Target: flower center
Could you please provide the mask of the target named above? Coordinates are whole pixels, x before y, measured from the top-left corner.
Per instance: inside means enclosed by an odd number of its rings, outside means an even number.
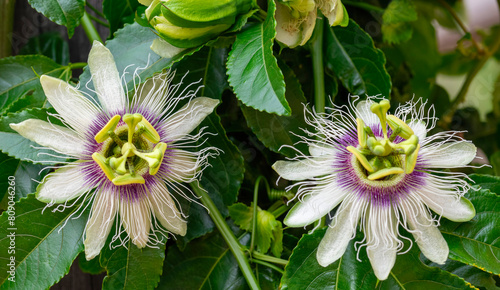
[[[408,174],[412,173],[415,167],[420,147],[418,138],[413,131],[404,121],[393,115],[387,115],[390,105],[389,100],[383,100],[379,103],[375,103],[371,105],[370,109],[379,118],[383,133],[382,138],[375,136],[370,127],[366,126],[361,118],[357,118],[358,147],[349,146],[345,148],[351,152],[366,171],[368,180],[384,180],[391,179],[392,176],[405,173]],[[401,142],[393,143],[398,136],[405,140]],[[388,138],[387,125],[392,129],[392,133]]]
[[[123,120],[128,126],[128,131],[117,130],[117,125],[122,117],[116,114],[95,136],[95,140],[99,143],[108,142],[109,146],[103,153],[95,152],[92,155],[93,160],[97,163],[110,181],[117,185],[124,185],[138,183],[142,184],[146,182],[139,172],[147,163],[150,175],[155,175],[158,171],[163,160],[164,154],[167,147],[166,143],[160,142],[160,136],[151,124],[140,114],[123,114]],[[146,140],[156,144],[152,150],[143,150],[151,148]]]

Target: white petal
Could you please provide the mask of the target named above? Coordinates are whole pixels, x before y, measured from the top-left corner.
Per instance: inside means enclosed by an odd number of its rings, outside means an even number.
[[[439,264],[444,264],[447,259],[449,253],[449,249],[447,243],[440,232],[427,211],[419,210],[418,209],[417,216],[411,215],[412,214],[407,215],[407,221],[410,229],[415,231],[412,233],[422,253],[430,260]]]
[[[184,182],[188,183],[191,182],[200,166],[195,158],[192,153],[187,151],[178,149],[174,149],[170,150],[167,148],[163,162],[166,166],[166,171],[163,177],[167,180],[173,182]]]
[[[203,97],[199,97],[192,100],[177,112],[170,116],[164,121],[162,126],[166,132],[166,141],[176,140],[180,139],[192,131],[212,112],[219,102],[219,100]]]
[[[89,54],[88,63],[91,73],[94,86],[101,104],[106,111],[111,115],[124,110],[126,102],[125,95],[122,84],[113,56],[109,50],[98,41],[94,41],[93,45]]]
[[[123,226],[125,230],[128,234],[133,244],[135,244],[139,248],[145,247],[148,241],[148,236],[150,231],[151,223],[151,212],[149,207],[144,199],[138,199],[131,201],[121,201],[119,210],[122,221]]]
[[[91,215],[86,225],[85,234],[86,237],[84,242],[86,259],[90,260],[99,254],[105,243],[113,224],[118,206],[118,200],[115,196],[114,193],[103,189],[98,192],[93,204]]]
[[[317,254],[317,261],[321,266],[325,267],[338,260],[344,253],[350,241],[353,237],[356,230],[360,214],[359,207],[353,207],[354,202],[350,202],[344,207],[339,208],[339,212],[332,221],[333,226],[331,225],[326,232],[318,247]]]
[[[282,178],[295,181],[299,180],[303,180],[328,174],[332,174],[333,170],[332,163],[332,158],[328,156],[323,157],[309,158],[297,161],[278,161],[274,163],[272,167]]]
[[[458,198],[456,194],[452,191],[446,191],[433,188],[423,188],[416,192],[422,199],[428,207],[438,214],[450,220],[457,222],[463,222],[471,220],[475,215],[475,208],[469,200],[463,197]]]
[[[152,51],[153,51],[160,56],[164,58],[171,58],[177,55],[186,49],[187,48],[179,48],[169,43],[162,39],[158,38],[154,39],[152,44],[150,47]]]
[[[40,79],[41,84],[48,100],[54,108],[69,125],[80,133],[85,134],[92,123],[99,113],[99,109],[88,99],[82,95],[73,87],[67,83],[59,79],[51,77],[43,74]]]
[[[376,276],[379,280],[385,280],[388,276],[395,263],[396,259],[397,250],[394,248],[385,248],[382,242],[378,247],[372,248],[367,248],[367,254],[373,269]]]
[[[36,198],[41,201],[47,203],[61,203],[76,198],[84,193],[89,191],[93,188],[85,179],[83,171],[83,167],[78,164],[80,163],[73,163],[62,167],[54,172],[46,176],[41,184],[37,188]]]
[[[422,143],[427,134],[427,130],[425,122],[418,120],[413,120],[409,122],[408,125],[414,132],[414,134],[418,137],[419,141],[419,143]]]
[[[357,103],[356,108],[356,116],[364,121],[365,125],[371,127],[381,124],[378,118],[370,109],[371,104],[375,103],[374,102],[370,100],[365,100],[367,101],[361,101]]]
[[[324,186],[317,186],[305,197],[303,201],[296,204],[288,213],[283,222],[288,226],[293,227],[302,227],[306,226],[326,215],[338,205],[345,197],[347,193],[338,187],[337,184],[332,182]]]
[[[172,198],[165,185],[160,181],[151,186],[150,191],[150,195],[148,195],[148,198],[155,217],[159,220],[163,227],[172,232],[179,235],[184,236],[187,230],[187,222],[183,220],[181,214],[177,208],[175,203]]]
[[[463,141],[455,142],[446,143],[436,146],[423,147],[418,155],[423,159],[424,165],[427,168],[447,168],[462,167],[468,164],[475,158],[477,149],[472,143]]]
[[[309,153],[314,157],[318,157],[326,155],[333,155],[337,153],[339,151],[332,146],[324,144],[316,143],[314,143],[309,146]]]
[[[85,141],[80,138],[74,131],[64,127],[36,119],[29,119],[17,124],[10,124],[10,127],[24,137],[33,141],[43,146],[48,147],[53,150],[60,153],[76,157],[79,157],[83,155],[85,151]]]

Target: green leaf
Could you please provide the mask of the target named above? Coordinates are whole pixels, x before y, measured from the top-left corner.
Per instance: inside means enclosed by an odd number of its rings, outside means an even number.
[[[313,234],[303,236],[293,251],[288,264],[285,268],[285,272],[281,281],[282,290],[289,289],[374,289],[377,281],[370,264],[368,261],[365,250],[361,250],[360,255],[361,262],[356,260],[356,252],[354,249],[354,241],[350,242],[344,255],[337,261],[326,267],[323,267],[318,264],[316,257],[316,251],[319,244],[325,233],[324,229],[320,230],[316,230]]]
[[[243,230],[251,232],[252,228],[253,212],[252,207],[249,207],[242,203],[236,203],[229,207],[229,213],[230,217],[234,220],[234,223],[240,227]]]
[[[442,218],[440,229],[449,246],[450,250],[449,258],[477,267],[485,271],[496,274],[500,274],[500,238],[500,200],[500,196],[493,193],[486,189],[471,189],[466,197],[471,201],[474,206],[476,211],[476,215],[471,221],[463,223],[452,222]]]
[[[482,271],[479,269],[462,263],[457,261],[451,260],[447,260],[445,264],[441,265],[434,263],[427,259],[422,255],[421,257],[424,261],[424,263],[431,267],[437,267],[445,271],[449,272],[462,278],[476,287],[481,287],[481,289],[498,289],[495,282],[494,277],[495,275]]]
[[[110,50],[113,55],[118,71],[123,77],[126,87],[131,91],[134,87],[134,78],[137,84],[138,82],[137,76],[143,82],[148,78],[161,71],[170,68],[175,62],[179,61],[186,56],[198,51],[201,47],[185,50],[178,55],[172,58],[162,58],[153,52],[150,48],[152,42],[159,37],[149,28],[141,26],[137,23],[125,25],[124,29],[119,29],[112,40],[107,41],[105,46]],[[86,66],[83,73],[80,75],[79,82],[83,85],[79,88],[92,96],[95,95],[93,83],[91,81],[90,70]],[[123,73],[128,66],[127,73]],[[134,70],[136,70],[137,75],[134,75]]]
[[[80,24],[80,20],[83,16],[84,12],[85,0],[28,0],[29,4],[36,10],[44,15],[52,21],[60,25],[63,25],[67,27],[69,39],[73,34],[76,27]]]
[[[229,83],[233,87],[237,98],[245,104],[258,110],[287,116],[291,114],[291,109],[285,98],[285,84],[283,75],[273,54],[273,41],[276,35],[275,27],[277,22],[274,19],[275,6],[274,1],[268,1],[268,11],[266,20],[237,34],[236,39],[229,57],[227,65],[227,73],[229,77]]]
[[[482,189],[487,189],[497,194],[500,194],[500,177],[498,176],[487,175],[477,174],[473,174],[468,176],[474,181],[474,184],[477,184]]]
[[[125,246],[121,245],[112,250],[108,247],[104,247],[100,256],[100,264],[107,269],[107,275],[103,281],[103,289],[154,289],[157,285],[162,273],[163,264],[165,257],[165,241],[158,243],[157,248],[147,247],[140,249],[129,241]]]
[[[364,31],[351,19],[347,27],[331,27],[327,26],[325,30],[326,35],[324,43],[325,61],[328,69],[339,78],[345,88],[354,95],[364,95],[373,96],[379,94],[385,97],[389,97],[391,90],[391,79],[385,68],[386,59],[382,51],[376,48],[370,36]]]
[[[47,166],[43,165],[33,164],[28,162],[22,161],[17,160],[18,162],[14,168],[13,166],[15,181],[16,201],[28,196],[28,194],[35,192],[38,185],[37,181],[41,181],[48,172],[48,170],[42,170]]]
[[[46,121],[49,120],[55,124],[61,125],[60,121],[57,119],[48,115],[49,110],[43,109],[29,109],[18,113],[10,114],[0,119],[0,150],[10,156],[35,163],[49,164],[50,163],[57,163],[65,160],[63,159],[52,156],[52,155],[61,156],[56,152],[49,149],[38,149],[40,145],[21,136],[8,125],[11,123],[19,123],[28,119],[38,119]]]
[[[135,15],[137,9],[140,5],[137,0],[104,0],[102,3],[102,11],[106,18],[109,22],[110,28],[110,36],[118,29],[122,27],[126,23],[133,23]]]
[[[5,195],[9,192],[14,192],[13,194],[15,195],[15,189],[9,189],[9,177],[11,176],[13,177],[16,171],[16,169],[20,161],[5,154],[0,152],[0,201],[2,201]]]
[[[35,37],[31,38],[25,46],[20,50],[19,54],[22,55],[35,55],[33,54],[43,55],[51,59],[55,62],[62,65],[68,65],[70,59],[70,55],[69,48],[67,41],[62,38],[58,32],[47,32]]]
[[[399,43],[407,41],[411,38],[413,31],[412,27],[409,23],[417,20],[418,18],[415,5],[411,0],[392,0],[384,12],[382,17],[383,21],[382,27],[383,37],[384,41],[390,43]]]
[[[44,56],[38,55],[31,55],[29,56],[22,56],[8,57],[0,60],[0,116],[8,112],[13,112],[10,107],[14,106],[16,101],[29,97],[29,102],[24,105],[28,107],[42,107],[46,101],[39,79],[39,75],[46,74],[55,77],[60,77],[64,72],[66,68],[56,63],[52,60]]]
[[[300,84],[292,70],[282,63],[279,64],[283,72],[285,81],[287,87],[286,98],[292,110],[291,116],[280,116],[259,111],[248,106],[242,105],[241,109],[244,115],[248,125],[263,144],[272,151],[280,153],[288,157],[292,157],[296,155],[296,151],[288,147],[281,147],[285,145],[293,146],[302,152],[306,153],[308,149],[307,145],[303,143],[296,143],[301,140],[298,136],[305,134],[302,129],[313,129],[305,122],[304,109],[304,104],[307,102],[302,91]]]
[[[223,238],[218,234],[214,234],[207,237],[203,237],[188,244],[184,251],[181,252],[177,247],[173,246],[169,247],[163,270],[163,275],[158,286],[159,289],[247,289],[246,281],[240,271],[236,260],[232,254]],[[246,244],[249,240],[250,236],[247,234],[240,239],[240,243]]]
[[[319,266],[316,259],[316,250],[325,233],[324,229],[316,231],[312,234],[303,236],[294,250],[286,267],[281,283],[283,289],[430,289],[463,289],[468,287],[464,280],[443,270],[426,266],[419,259],[419,250],[415,243],[407,253],[397,256],[396,262],[387,280],[383,281],[378,281],[372,269],[364,248],[360,249],[358,255],[354,246],[356,240],[362,240],[361,235],[351,241],[342,257],[337,261],[326,267]],[[405,243],[407,248],[410,243]],[[361,261],[356,260],[358,256]]]
[[[81,252],[79,256],[78,257],[78,264],[80,268],[84,273],[88,273],[93,275],[97,275],[101,273],[105,272],[105,270],[100,264],[100,255],[89,261],[87,261],[85,256],[85,252]]]
[[[88,215],[88,209],[76,219],[68,218],[77,213],[78,216],[81,212],[77,206],[68,208],[61,212],[53,212],[49,209],[43,211],[46,205],[35,199],[34,194],[30,194],[27,198],[21,200],[14,205],[15,217],[14,224],[10,224],[8,212],[4,212],[0,218],[0,248],[4,249],[0,253],[0,277],[1,289],[46,289],[58,281],[67,273],[73,261],[83,249],[82,234],[84,230]],[[8,280],[10,268],[7,264],[10,262],[11,257],[15,257],[15,283]],[[16,252],[8,253],[11,241],[9,233],[15,233],[15,245],[12,249]]]

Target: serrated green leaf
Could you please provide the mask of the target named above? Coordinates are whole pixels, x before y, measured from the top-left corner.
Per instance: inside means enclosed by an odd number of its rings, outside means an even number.
[[[449,258],[477,267],[485,271],[496,274],[500,274],[500,196],[493,193],[486,189],[471,189],[466,196],[474,206],[476,211],[476,215],[471,221],[463,223],[452,222],[442,218],[440,229],[449,246],[450,250]]]
[[[383,21],[382,27],[383,37],[384,41],[390,43],[399,43],[404,42],[410,39],[413,33],[413,29],[409,22],[417,21],[418,17],[414,3],[409,0],[392,0],[384,12],[382,17]]]
[[[112,250],[108,247],[104,247],[100,256],[100,263],[107,271],[107,275],[103,281],[103,289],[154,289],[157,285],[162,273],[164,258],[165,260],[165,241],[158,243],[157,248],[147,247],[140,249],[130,241],[124,246],[119,246]]]
[[[109,22],[110,27],[110,36],[118,29],[122,27],[126,23],[133,23],[136,11],[140,4],[137,0],[104,0],[102,3],[102,11],[106,18]]]
[[[316,231],[312,234],[303,236],[294,250],[286,267],[281,283],[281,289],[430,289],[463,289],[468,288],[467,283],[462,279],[445,271],[435,268],[428,267],[419,260],[419,249],[415,245],[406,253],[398,256],[395,264],[387,280],[379,281],[374,274],[364,248],[357,253],[354,246],[356,238],[350,242],[344,255],[337,261],[326,267],[321,267],[316,261],[316,250],[325,233],[324,229]],[[362,238],[359,234],[357,240]],[[410,243],[406,243],[407,248]],[[358,256],[361,261],[357,261]]]
[[[307,102],[302,91],[300,84],[292,70],[282,63],[279,64],[283,72],[285,81],[287,87],[286,98],[292,110],[291,116],[280,116],[259,111],[248,106],[242,105],[241,109],[249,126],[263,144],[272,151],[280,153],[288,157],[292,157],[296,155],[296,151],[288,147],[281,147],[285,145],[293,146],[302,152],[306,153],[308,149],[307,145],[303,143],[296,144],[301,140],[298,136],[304,134],[303,129],[312,129],[305,121],[304,112],[304,104]]]
[[[25,46],[23,46],[19,53],[21,55],[43,55],[51,59],[55,62],[62,65],[66,65],[69,63],[70,57],[69,47],[67,41],[62,38],[58,32],[47,32],[35,37],[31,38]]]
[[[8,213],[4,212],[0,218],[0,248],[5,250],[0,251],[0,289],[46,289],[58,281],[67,273],[73,261],[83,249],[82,235],[88,216],[88,209],[77,219],[68,218],[78,210],[78,205],[68,208],[61,212],[53,212],[49,209],[43,211],[46,204],[35,199],[34,194],[30,194],[27,198],[21,200],[15,204],[15,219],[14,224],[9,224]],[[11,256],[15,258],[15,282],[8,281],[10,267],[8,265]],[[15,233],[15,253],[9,253],[10,240],[9,233]]]
[[[253,212],[252,208],[242,203],[238,203],[231,205],[229,208],[229,213],[230,217],[234,220],[234,223],[240,227],[242,229],[246,231],[251,231],[252,229]]]
[[[10,108],[13,104],[21,98],[29,97],[30,102],[25,104],[28,107],[42,107],[46,101],[39,79],[39,75],[45,74],[56,77],[60,77],[64,72],[66,68],[56,63],[52,60],[44,56],[38,55],[21,55],[13,57],[8,57],[0,60],[0,116],[8,112],[13,112]]]
[[[232,254],[223,238],[218,234],[214,234],[208,237],[203,237],[188,244],[183,252],[174,246],[169,247],[163,270],[164,272],[157,289],[246,289],[247,285],[236,260]],[[250,235],[246,234],[240,239],[240,243],[244,244],[249,241]]]
[[[69,38],[72,38],[75,28],[80,24],[80,20],[83,16],[84,12],[85,0],[28,0],[29,4],[36,10],[44,15],[52,21],[60,25],[63,25],[67,27],[68,33]]]
[[[276,35],[275,27],[276,23],[274,18],[275,6],[274,1],[268,1],[268,12],[266,20],[262,23],[257,24],[238,34],[232,49],[230,53],[227,65],[227,73],[229,77],[229,83],[233,88],[237,98],[245,104],[258,110],[287,116],[291,114],[291,109],[285,97],[285,84],[283,75],[273,54],[273,41]]]
[[[112,40],[107,41],[105,45],[112,53],[119,73],[123,75],[122,79],[129,90],[134,89],[134,79],[138,82],[137,76],[143,81],[157,73],[169,68],[176,62],[181,60],[186,56],[198,51],[201,47],[185,50],[178,55],[172,58],[162,58],[153,52],[150,48],[152,42],[159,37],[149,28],[141,26],[137,23],[125,25],[124,29],[119,29]],[[88,65],[80,76],[79,81],[81,85],[80,89],[92,96],[95,96],[93,83],[90,81],[91,77]],[[128,66],[127,74],[123,73]],[[133,75],[135,71],[138,75]]]
[[[370,36],[364,31],[351,18],[347,27],[330,27],[326,24],[325,31],[326,35],[324,43],[325,59],[327,66],[335,76],[337,76],[347,90],[353,94],[358,95],[365,95],[372,96],[380,94],[386,98],[390,97],[391,87],[391,79],[385,68],[386,59],[382,51],[376,49]]]
[[[48,115],[48,111],[54,113],[54,110],[49,111],[45,109],[29,109],[18,113],[10,114],[0,119],[0,150],[8,155],[19,159],[41,164],[57,163],[65,160],[63,159],[52,156],[52,155],[61,156],[56,152],[49,149],[38,149],[40,145],[21,136],[8,125],[11,123],[19,123],[28,119],[39,119],[45,121],[49,120],[55,124],[62,125],[60,121],[57,119]]]

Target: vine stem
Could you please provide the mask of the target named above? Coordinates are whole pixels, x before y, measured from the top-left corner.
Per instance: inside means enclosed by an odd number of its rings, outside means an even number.
[[[14,18],[14,14],[15,0],[0,0],[0,58],[9,57],[12,53],[12,37]]]
[[[314,86],[314,99],[315,109],[316,113],[325,113],[325,91],[324,76],[323,53],[323,31],[324,29],[323,24],[324,20],[322,15],[317,18],[313,34],[311,46],[312,64],[313,68]],[[319,10],[317,14],[321,14]]]
[[[208,210],[210,216],[221,234],[228,245],[231,251],[236,259],[239,266],[248,284],[251,289],[260,289],[259,285],[251,268],[248,260],[243,251],[241,244],[239,243],[223,217],[209,196],[207,192],[202,189],[195,183],[190,183],[191,187],[194,193],[199,197],[201,202]]]
[[[264,261],[281,265],[286,266],[288,263],[288,261],[283,259],[263,254],[256,251],[255,250],[252,254],[253,258],[263,261]]]
[[[95,41],[98,41],[102,43],[102,41],[100,37],[87,12],[84,12],[84,14],[81,20],[81,23],[84,30],[91,44]]]

